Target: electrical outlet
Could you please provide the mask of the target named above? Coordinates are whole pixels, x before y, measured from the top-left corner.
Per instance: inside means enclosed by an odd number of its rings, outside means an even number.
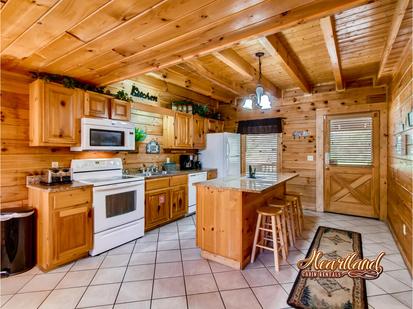
[[[307,161],[314,161],[314,156],[312,155],[307,155]]]
[[[403,235],[406,236],[407,234],[407,228],[406,224],[403,224],[402,227]]]
[[[58,168],[59,167],[59,163],[57,162],[52,162],[51,164],[52,168]]]

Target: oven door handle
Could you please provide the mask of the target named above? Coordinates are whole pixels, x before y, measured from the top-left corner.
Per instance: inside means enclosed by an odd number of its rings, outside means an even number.
[[[94,187],[94,191],[98,192],[103,191],[108,191],[118,189],[127,189],[133,187],[137,187],[144,186],[144,181],[140,181],[142,182],[120,183],[122,184],[109,185]]]

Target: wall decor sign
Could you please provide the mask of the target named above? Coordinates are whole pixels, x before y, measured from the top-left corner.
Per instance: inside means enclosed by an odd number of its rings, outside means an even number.
[[[307,130],[297,130],[292,133],[294,139],[304,137],[304,139],[309,136],[310,136],[310,132]]]
[[[146,149],[146,153],[151,154],[159,154],[160,152],[160,147],[159,143],[155,140],[153,140],[148,143],[147,142]]]
[[[149,92],[145,93],[142,91],[140,91],[138,87],[134,85],[132,85],[131,92],[131,96],[137,97],[140,98],[147,99],[147,100],[156,102],[158,101],[158,97],[153,95],[149,94]]]

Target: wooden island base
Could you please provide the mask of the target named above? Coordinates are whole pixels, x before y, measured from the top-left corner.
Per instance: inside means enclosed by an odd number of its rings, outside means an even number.
[[[260,207],[266,205],[267,200],[276,197],[282,197],[285,192],[285,181],[270,186],[264,190],[259,190],[255,193],[249,192],[241,188],[221,188],[209,181],[197,184],[197,215],[196,220],[197,226],[196,233],[196,239],[197,245],[201,250],[201,254],[204,258],[215,261],[233,268],[242,269],[250,262],[251,254],[257,218],[257,214],[256,210]]]

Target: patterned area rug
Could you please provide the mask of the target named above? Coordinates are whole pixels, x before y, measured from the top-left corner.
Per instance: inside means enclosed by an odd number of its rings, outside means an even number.
[[[289,296],[287,303],[294,308],[311,309],[315,308],[332,309],[363,309],[368,308],[365,280],[360,278],[351,278],[347,276],[340,278],[306,278],[302,276],[303,270],[300,270]],[[325,259],[334,259],[340,257],[344,257],[353,252],[357,252],[359,258],[363,258],[361,239],[361,234],[355,232],[320,226],[318,229],[307,254],[306,258],[309,257],[313,249],[323,250]]]

